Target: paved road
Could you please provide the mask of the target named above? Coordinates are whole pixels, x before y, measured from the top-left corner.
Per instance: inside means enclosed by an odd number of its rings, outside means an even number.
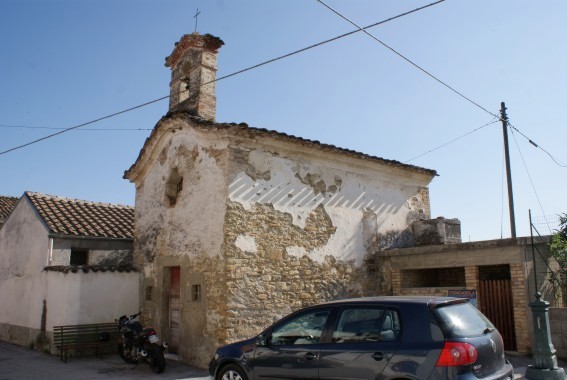
[[[195,368],[174,360],[168,360],[165,372],[158,375],[153,373],[147,364],[131,365],[123,362],[118,355],[106,354],[102,358],[90,357],[69,358],[67,363],[61,362],[57,356],[53,356],[6,343],[0,341],[0,380],[14,380],[43,379],[47,380],[64,379],[78,379],[82,380],[101,379],[190,379],[197,380],[207,376],[207,370]],[[515,367],[515,379],[523,379],[526,367],[533,363],[532,359],[524,356],[508,355],[509,359]],[[560,360],[559,365],[565,368],[567,363]]]
[[[63,363],[57,356],[53,356],[6,343],[0,341],[0,380],[12,380],[43,379],[47,380],[64,379],[78,379],[82,380],[101,379],[176,379],[202,377],[208,375],[205,370],[195,368],[173,360],[168,360],[165,372],[158,375],[153,373],[147,364],[133,365],[123,362],[118,355],[106,354],[101,358],[91,357],[69,358],[68,363]]]

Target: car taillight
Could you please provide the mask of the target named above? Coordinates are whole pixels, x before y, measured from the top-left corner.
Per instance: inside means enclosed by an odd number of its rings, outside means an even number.
[[[478,355],[477,349],[472,344],[461,342],[445,342],[444,346],[438,359],[436,366],[441,367],[447,367],[467,365],[476,362]]]

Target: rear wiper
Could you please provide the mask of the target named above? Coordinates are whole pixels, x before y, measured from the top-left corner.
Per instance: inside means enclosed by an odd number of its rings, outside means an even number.
[[[495,331],[495,328],[488,327],[483,331],[483,334],[493,333],[491,332]]]

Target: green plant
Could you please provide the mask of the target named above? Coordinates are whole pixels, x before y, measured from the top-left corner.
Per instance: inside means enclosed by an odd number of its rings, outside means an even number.
[[[552,254],[559,264],[559,269],[557,274],[560,282],[559,287],[563,289],[564,302],[567,302],[567,214],[559,215],[560,222],[557,230],[553,235],[549,246]]]

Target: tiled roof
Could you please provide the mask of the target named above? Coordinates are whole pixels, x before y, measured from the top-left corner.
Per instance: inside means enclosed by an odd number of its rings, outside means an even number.
[[[53,196],[32,192],[26,192],[25,194],[46,224],[51,233],[63,235],[86,237],[115,238],[122,239],[133,239],[134,207],[127,206],[92,202]]]
[[[0,223],[2,223],[10,214],[16,205],[16,204],[19,199],[20,198],[8,196],[0,196]]]
[[[124,174],[124,179],[129,179],[129,176],[134,172],[151,141],[158,132],[159,127],[165,122],[169,120],[183,120],[191,124],[195,127],[210,130],[224,130],[230,133],[247,136],[253,138],[259,136],[271,137],[276,139],[280,139],[300,144],[308,148],[330,151],[340,154],[344,154],[352,157],[375,162],[433,176],[438,175],[435,170],[425,168],[366,154],[356,151],[338,147],[330,144],[322,143],[316,140],[311,140],[267,129],[250,127],[245,123],[218,123],[211,121],[205,120],[186,111],[179,111],[177,112],[171,112],[166,115],[158,122],[145,142],[136,161]]]
[[[135,265],[130,263],[131,264],[124,264],[116,266],[94,265],[72,266],[48,266],[44,268],[45,271],[49,271],[67,273],[71,272],[74,273],[81,272],[85,273],[92,272],[135,272],[139,271]]]

